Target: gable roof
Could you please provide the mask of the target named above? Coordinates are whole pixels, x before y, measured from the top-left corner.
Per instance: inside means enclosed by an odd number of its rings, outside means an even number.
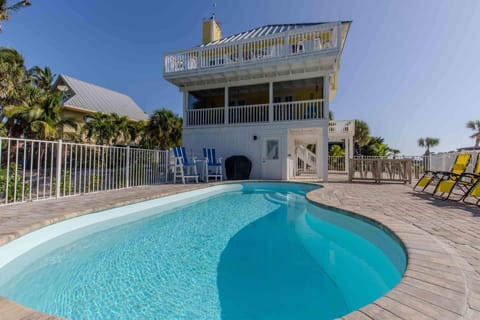
[[[63,104],[64,106],[69,107],[82,109],[94,112],[101,112],[107,114],[116,113],[121,116],[125,116],[133,120],[148,120],[148,115],[134,102],[132,98],[124,94],[82,81],[60,73],[59,82],[63,82],[71,90],[72,96],[68,98]]]
[[[269,35],[281,33],[286,31],[299,29],[307,27],[316,26],[332,23],[330,22],[317,22],[315,23],[305,23],[283,24],[275,24],[267,25],[256,28],[243,32],[226,37],[219,40],[210,42],[206,44],[201,45],[200,47],[226,43],[239,40],[248,39]],[[342,23],[350,23],[350,21],[342,21]]]

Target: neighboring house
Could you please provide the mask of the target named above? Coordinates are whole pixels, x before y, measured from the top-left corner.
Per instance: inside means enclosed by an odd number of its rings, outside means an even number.
[[[335,95],[341,55],[351,23],[350,21],[338,22],[268,25],[223,38],[220,27],[213,16],[203,22],[203,44],[192,49],[166,54],[164,58],[164,78],[178,87],[183,94],[183,142],[186,148],[194,154],[201,154],[202,146],[215,147],[224,158],[233,155],[246,155],[253,163],[252,178],[273,179],[291,179],[302,173],[302,167],[326,181],[328,174],[328,137],[345,141],[346,157],[353,155],[354,121],[328,122],[329,104]]]
[[[80,125],[85,122],[87,115],[98,112],[109,114],[116,113],[121,116],[125,116],[134,121],[144,120],[148,120],[148,115],[134,102],[132,98],[124,94],[117,92],[89,83],[85,82],[60,73],[56,86],[59,90],[63,91],[62,100],[63,116],[66,118],[71,118],[77,121]]]

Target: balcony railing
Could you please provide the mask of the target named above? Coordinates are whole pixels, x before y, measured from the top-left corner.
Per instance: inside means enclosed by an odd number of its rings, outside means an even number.
[[[338,34],[339,24],[324,24],[326,25],[308,27],[300,30],[292,30],[277,34],[230,42],[223,44],[213,45],[167,54],[164,56],[164,73],[166,74],[199,69],[204,69],[249,63],[261,60],[275,59],[288,56],[294,56],[338,48],[339,44]]]
[[[329,124],[329,135],[333,136],[338,135],[354,135],[355,128],[355,124],[354,121],[350,120],[341,120],[339,121],[330,121]]]
[[[319,99],[320,100],[310,100],[289,102],[277,103],[273,104],[274,121],[285,121],[308,120],[324,119],[323,108],[323,100]]]
[[[324,119],[323,104],[323,100],[312,100],[296,101],[272,104],[272,112],[270,115],[269,104],[263,104],[239,106],[230,106],[226,109],[228,114],[225,119],[225,108],[207,108],[187,110],[185,116],[186,120],[185,127],[211,126],[225,124],[244,124],[255,123],[276,122],[291,121],[314,120],[320,120]]]
[[[259,105],[241,106],[228,107],[228,123],[236,124],[245,123],[255,123],[268,122],[269,120],[268,107],[270,106],[267,104],[257,104]]]
[[[224,108],[205,108],[203,109],[188,110],[186,116],[186,124],[189,126],[196,126],[215,125],[224,124]]]

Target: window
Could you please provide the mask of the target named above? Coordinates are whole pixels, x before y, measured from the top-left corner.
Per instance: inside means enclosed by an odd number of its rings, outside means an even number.
[[[293,96],[286,96],[284,99],[285,102],[292,102],[293,100]]]
[[[275,139],[276,140],[271,139],[273,140],[267,140],[266,143],[266,158],[269,160],[278,160],[279,158],[279,141]]]
[[[282,101],[282,97],[279,97],[277,96],[273,98],[273,103],[281,103]]]

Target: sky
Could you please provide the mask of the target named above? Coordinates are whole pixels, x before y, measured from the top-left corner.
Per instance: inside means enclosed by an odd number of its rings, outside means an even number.
[[[216,15],[226,36],[268,24],[353,20],[342,56],[337,96],[330,106],[337,119],[361,119],[369,123],[371,135],[384,137],[387,144],[407,155],[417,155],[423,152],[417,145],[418,137],[439,137],[440,145],[431,151],[450,151],[460,147],[473,145],[474,140],[468,137],[474,132],[466,128],[466,121],[480,119],[480,0],[301,0],[216,0]],[[27,66],[49,66],[55,74],[62,73],[130,95],[148,113],[159,108],[168,108],[181,115],[182,98],[177,88],[162,78],[163,53],[194,47],[201,42],[201,21],[212,14],[212,0],[161,1],[155,0],[130,1],[124,0],[31,0],[32,6],[11,15],[11,19],[4,24],[0,39],[0,45],[16,48],[25,58]]]

